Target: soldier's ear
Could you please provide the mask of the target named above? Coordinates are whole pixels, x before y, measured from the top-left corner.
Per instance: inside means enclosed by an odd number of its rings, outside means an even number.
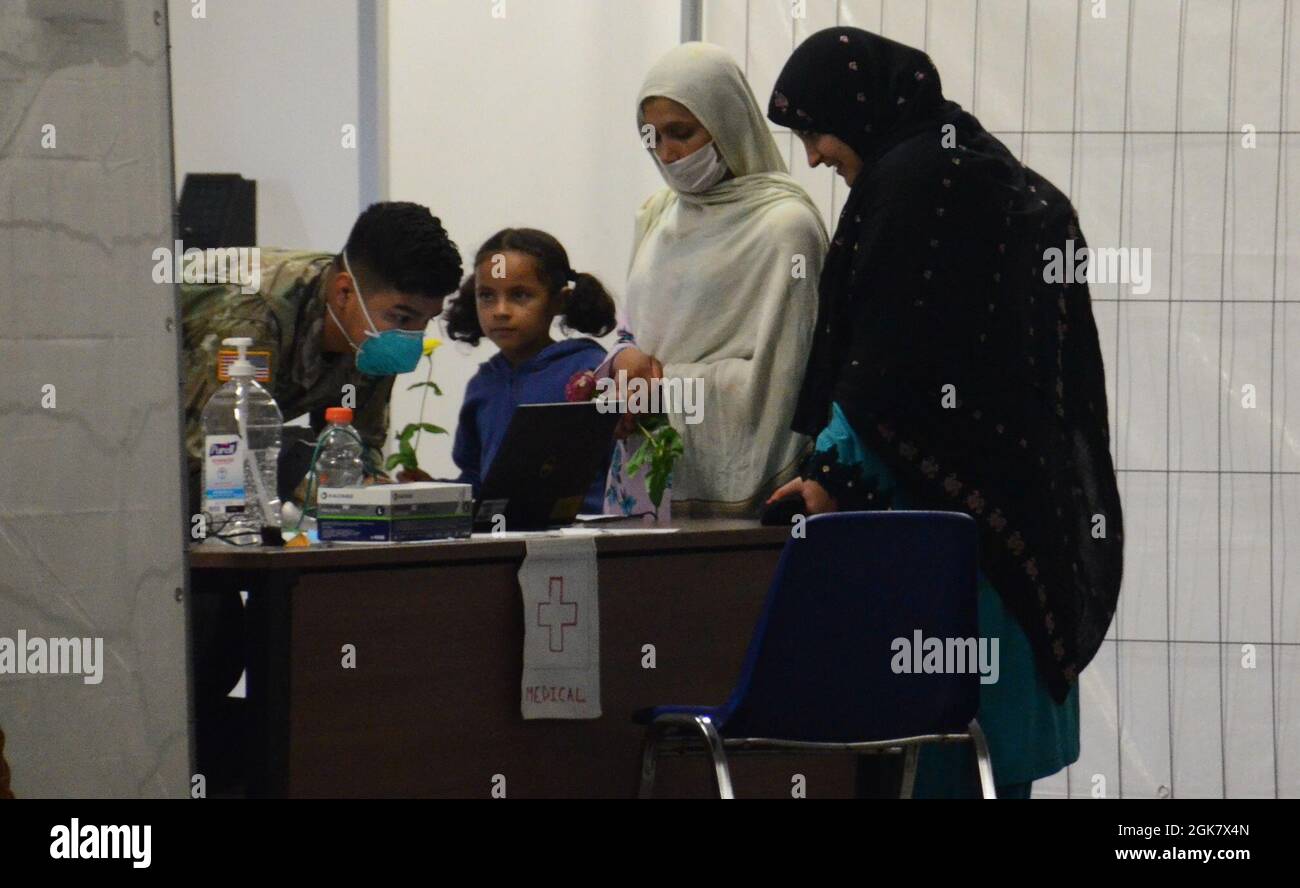
[[[330,282],[326,296],[328,302],[337,310],[343,309],[349,300],[355,293],[355,286],[350,275],[344,270],[340,269],[335,272]]]

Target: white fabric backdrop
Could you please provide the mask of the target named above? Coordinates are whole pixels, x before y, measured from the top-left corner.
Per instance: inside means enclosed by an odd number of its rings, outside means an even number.
[[[190,787],[184,606],[183,529],[175,288],[152,283],[153,248],[173,243],[166,7],[162,1],[91,5],[0,0],[0,377],[0,440],[0,637],[102,638],[102,682],[89,685],[78,675],[0,674],[0,717],[16,795],[30,797],[187,796]]]

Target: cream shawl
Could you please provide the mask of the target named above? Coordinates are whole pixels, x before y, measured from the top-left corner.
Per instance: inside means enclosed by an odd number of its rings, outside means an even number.
[[[679,194],[667,187],[653,195],[639,211],[624,310],[626,325],[638,347],[662,361],[666,376],[699,379],[702,422],[688,425],[680,413],[669,417],[686,444],[673,476],[673,510],[690,514],[751,514],[775,485],[793,477],[807,440],[789,429],[816,322],[818,280],[828,241],[824,224],[809,196],[790,176],[742,71],[723,49],[704,43],[685,43],[671,50],[649,72],[637,100],[639,127],[641,102],[650,95],[670,98],[688,108],[709,131],[733,177],[700,194]]]

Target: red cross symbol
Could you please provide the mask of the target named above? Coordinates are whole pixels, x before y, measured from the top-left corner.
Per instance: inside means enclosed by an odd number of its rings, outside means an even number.
[[[538,602],[537,626],[549,629],[549,649],[553,652],[562,652],[564,648],[563,627],[577,626],[578,605],[574,602],[564,602],[563,597],[563,577],[551,577],[549,585],[549,601]]]

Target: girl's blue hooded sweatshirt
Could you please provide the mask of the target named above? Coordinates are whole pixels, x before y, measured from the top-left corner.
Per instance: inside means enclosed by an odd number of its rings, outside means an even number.
[[[500,352],[482,365],[468,383],[455,434],[452,456],[461,473],[459,481],[472,484],[476,497],[501,444],[516,407],[525,404],[565,402],[565,386],[574,374],[598,368],[606,356],[604,348],[594,340],[584,337],[563,339],[547,346],[534,357],[514,368]],[[583,504],[583,513],[602,513],[609,458],[608,454]]]

